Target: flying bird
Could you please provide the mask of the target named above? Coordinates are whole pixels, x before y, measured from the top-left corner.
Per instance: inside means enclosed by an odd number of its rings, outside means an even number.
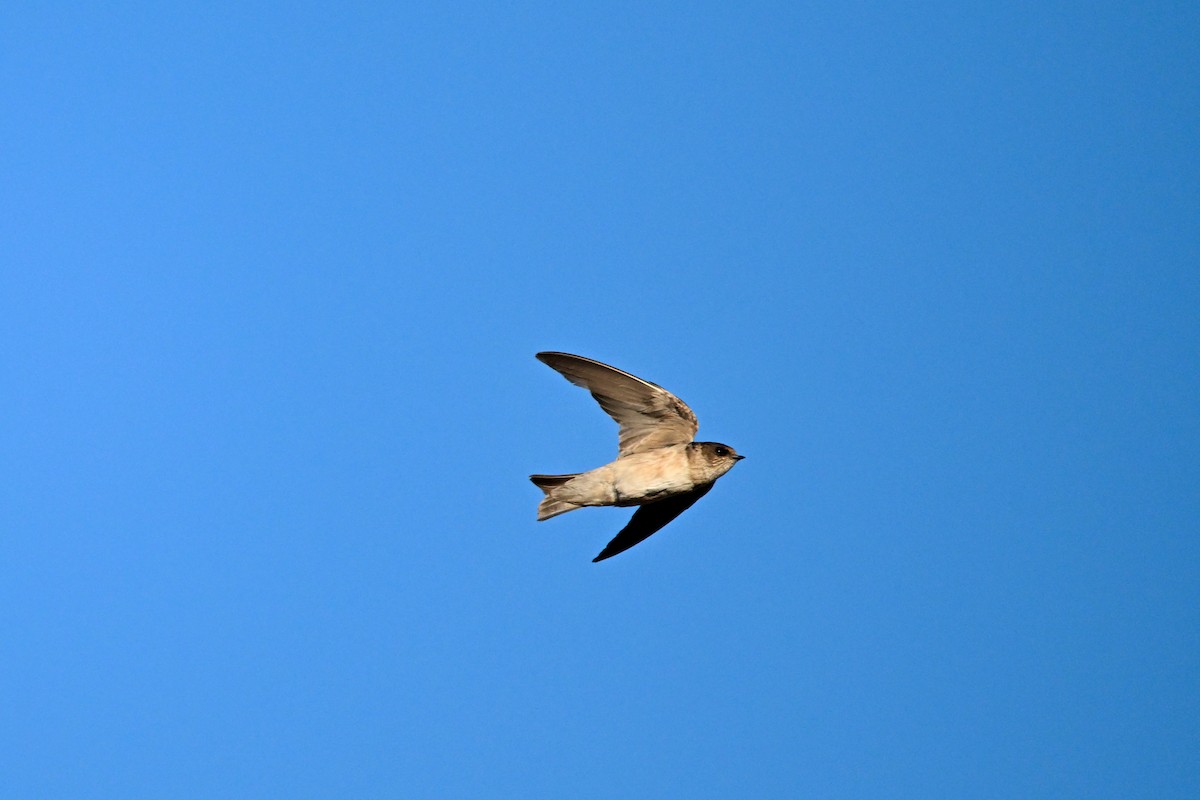
[[[597,562],[618,554],[645,540],[684,512],[711,489],[716,480],[744,458],[731,447],[722,443],[693,441],[699,426],[696,416],[686,404],[664,388],[606,364],[580,356],[557,352],[541,352],[535,356],[578,386],[588,389],[599,404],[619,425],[617,460],[583,473],[556,475],[531,475],[530,480],[546,494],[538,506],[538,522],[587,506],[638,506],[629,522],[592,561]]]

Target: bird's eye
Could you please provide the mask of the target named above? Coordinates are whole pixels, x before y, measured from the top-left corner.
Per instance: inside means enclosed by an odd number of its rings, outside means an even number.
[[[729,456],[729,450],[724,447],[718,447],[714,450],[716,454],[721,457]]]

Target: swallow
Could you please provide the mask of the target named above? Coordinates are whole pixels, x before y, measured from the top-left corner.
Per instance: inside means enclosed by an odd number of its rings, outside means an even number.
[[[721,476],[744,458],[731,447],[722,443],[693,441],[699,426],[696,416],[686,404],[664,388],[606,364],[580,356],[557,352],[541,352],[535,356],[574,384],[587,389],[601,406],[618,424],[618,459],[588,472],[558,475],[531,474],[530,480],[545,493],[537,509],[538,522],[587,506],[639,507],[627,524],[592,561],[602,561],[637,545],[672,521],[707,493]]]

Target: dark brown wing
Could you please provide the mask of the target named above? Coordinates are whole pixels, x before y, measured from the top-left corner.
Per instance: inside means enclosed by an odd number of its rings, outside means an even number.
[[[660,501],[640,506],[624,529],[619,532],[592,562],[598,562],[623,552],[641,542],[665,526],[689,508],[712,488],[713,484],[707,484],[688,493],[679,495]]]
[[[579,356],[556,352],[537,353],[537,358],[556,370],[573,383],[588,389],[600,405],[619,425],[619,454],[623,456],[671,445],[690,443],[698,430],[697,419],[689,407],[673,394],[657,385],[605,364]]]

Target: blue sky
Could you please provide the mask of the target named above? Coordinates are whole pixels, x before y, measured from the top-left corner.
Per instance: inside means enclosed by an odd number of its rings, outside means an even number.
[[[0,642],[0,787],[7,798],[452,797],[1194,798],[1200,794],[1200,269],[1200,12],[1185,3],[898,4],[274,4],[19,4],[0,11],[0,242]],[[580,471],[612,458],[616,429],[588,397],[532,357],[546,348],[595,357],[671,388],[698,412],[701,438],[728,442],[749,457],[674,525],[617,559],[590,563],[630,512],[596,508],[537,524],[530,473]]]

